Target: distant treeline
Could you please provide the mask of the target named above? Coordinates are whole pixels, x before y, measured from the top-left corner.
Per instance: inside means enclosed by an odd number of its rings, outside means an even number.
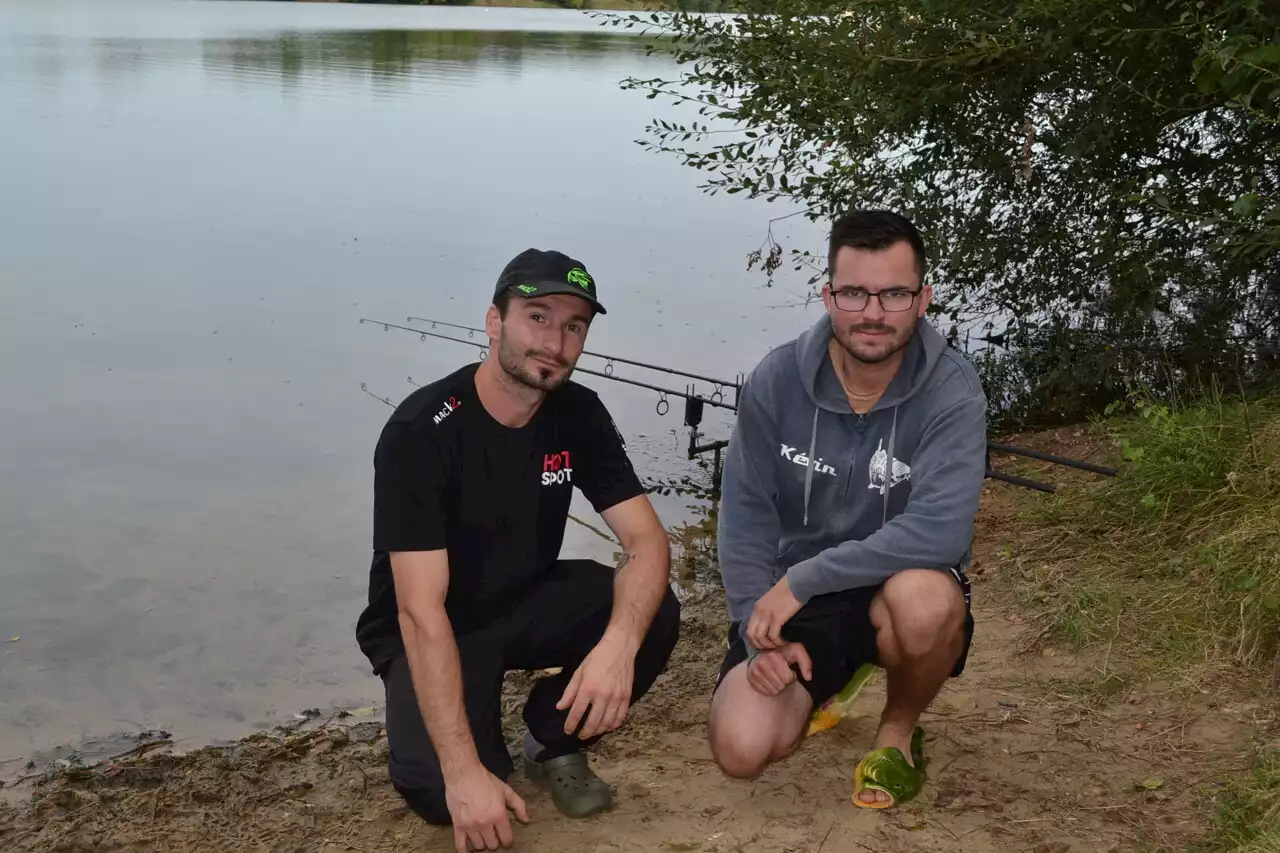
[[[500,0],[487,0],[481,5],[498,6],[539,7],[555,7],[569,9],[668,9],[690,12],[731,12],[737,4],[732,0],[511,0],[507,2]],[[318,0],[324,2],[378,3],[401,5],[438,5],[461,6],[476,5],[475,0]]]
[[[434,30],[331,31],[295,33],[273,40],[250,38],[207,39],[203,44],[203,62],[209,67],[261,74],[277,74],[289,84],[303,80],[310,73],[322,68],[328,76],[350,74],[383,89],[410,86],[419,67],[444,61],[451,64],[453,74],[462,75],[482,60],[491,66],[519,67],[532,54],[544,54],[545,58],[572,56],[576,67],[585,69],[613,53],[622,52],[643,55],[649,39],[601,28],[567,32],[451,28]]]
[[[526,0],[526,2],[496,3],[491,2],[484,5],[537,6],[551,6],[572,9],[593,8],[590,0]],[[376,3],[402,5],[439,5],[462,6],[475,5],[473,0],[336,0],[340,2],[369,3]]]

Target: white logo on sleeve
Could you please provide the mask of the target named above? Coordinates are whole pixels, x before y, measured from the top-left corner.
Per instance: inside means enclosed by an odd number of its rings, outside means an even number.
[[[433,418],[433,423],[438,425],[450,415],[450,414],[461,406],[461,402],[454,397],[452,395],[444,404],[442,408]]]
[[[878,490],[883,494],[887,489],[891,489],[902,482],[910,479],[911,470],[908,465],[895,458],[891,459],[891,470],[887,451],[883,448],[883,438],[877,444],[877,450],[871,457],[868,475],[869,479],[868,488]],[[886,474],[889,470],[888,482],[886,487]]]
[[[781,457],[801,467],[808,467],[812,464],[816,473],[836,476],[836,471],[831,465],[824,462],[822,458],[810,460],[807,454],[795,452],[799,449],[783,444],[779,448]]]

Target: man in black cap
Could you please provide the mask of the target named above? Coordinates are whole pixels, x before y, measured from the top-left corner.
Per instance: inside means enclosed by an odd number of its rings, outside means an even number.
[[[590,770],[582,749],[623,722],[629,706],[645,694],[665,667],[679,634],[679,606],[669,586],[669,538],[651,506],[611,417],[595,393],[569,379],[595,314],[604,314],[593,279],[582,264],[559,252],[528,249],[503,269],[486,316],[488,356],[410,394],[385,424],[375,451],[374,529],[369,601],[356,626],[359,645],[386,686],[389,777],[409,806],[429,823],[452,824],[457,850],[507,848],[513,841],[508,809],[527,822],[525,804],[504,781],[514,768],[501,728],[500,696],[505,671],[561,669],[534,684],[523,710],[525,774],[547,786],[559,811],[579,818],[611,807],[611,789]],[[617,569],[591,561],[558,558],[575,485],[618,537],[623,553]]]

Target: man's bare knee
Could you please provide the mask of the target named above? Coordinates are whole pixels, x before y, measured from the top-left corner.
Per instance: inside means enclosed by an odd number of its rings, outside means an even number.
[[[714,760],[723,773],[731,778],[751,780],[757,778],[768,766],[770,757],[768,748],[761,750],[758,745],[727,737],[713,735],[711,739],[711,749]]]
[[[945,650],[950,650],[962,635],[965,615],[965,604],[962,591],[952,576],[947,572],[920,569],[901,572],[888,580],[882,590],[879,614],[882,620],[887,619],[893,656],[908,659],[921,659]],[[873,623],[876,615],[873,603]],[[878,625],[879,632],[885,630]]]
[[[731,778],[754,779],[762,773],[769,763],[772,744],[770,733],[761,726],[758,721],[754,723],[723,708],[714,708],[709,725],[709,743],[713,758],[722,771]]]
[[[807,694],[795,685],[776,697],[766,697],[759,694],[747,683],[744,669],[736,669],[728,674],[716,693],[712,706],[708,729],[709,743],[714,760],[723,772],[732,778],[753,779],[759,776],[770,763],[791,753],[800,744],[803,719],[807,719],[809,704]]]
[[[759,777],[769,765],[788,756],[798,748],[803,740],[803,729],[796,733],[751,729],[740,723],[739,725],[717,726],[711,729],[710,744],[713,757],[718,767],[729,777],[750,780]]]

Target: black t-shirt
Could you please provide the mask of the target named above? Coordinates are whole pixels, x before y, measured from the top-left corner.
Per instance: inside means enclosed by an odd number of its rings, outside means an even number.
[[[571,381],[546,396],[531,421],[520,429],[505,426],[489,415],[477,396],[474,380],[478,364],[471,364],[409,395],[386,422],[375,451],[373,549],[368,604],[358,620],[356,639],[378,674],[403,650],[389,552],[448,549],[449,587],[444,606],[456,633],[474,630],[501,616],[524,589],[558,559],[574,486],[580,489],[598,513],[644,492],[611,416],[594,392]]]

